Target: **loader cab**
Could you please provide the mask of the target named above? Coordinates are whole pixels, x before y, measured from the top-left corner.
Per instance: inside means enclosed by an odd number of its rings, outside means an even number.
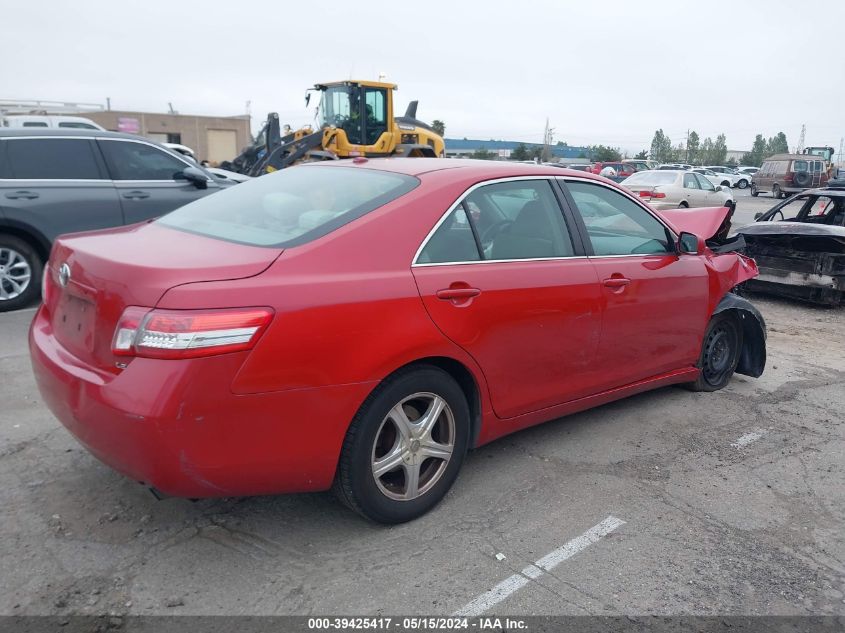
[[[320,127],[325,129],[333,127],[344,132],[349,145],[367,146],[367,151],[388,153],[393,149],[390,137],[382,138],[385,133],[390,132],[390,122],[393,118],[392,105],[392,91],[395,85],[378,82],[339,82],[330,84],[318,84],[314,88],[321,92],[321,101],[318,114]],[[338,150],[344,151],[342,139],[337,139]]]

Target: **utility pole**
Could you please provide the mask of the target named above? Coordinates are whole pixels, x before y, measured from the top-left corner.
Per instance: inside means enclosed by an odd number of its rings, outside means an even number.
[[[551,157],[551,149],[550,147],[552,142],[553,134],[554,129],[549,127],[549,120],[547,116],[545,127],[543,144],[542,159],[543,162],[548,162]]]
[[[795,152],[797,154],[803,153],[805,143],[806,125],[802,124],[801,132],[799,138],[798,145]]]

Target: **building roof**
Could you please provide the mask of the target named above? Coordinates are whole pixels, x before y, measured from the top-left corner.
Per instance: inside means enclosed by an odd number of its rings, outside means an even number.
[[[514,141],[469,139],[462,139],[446,138],[445,142],[447,150],[462,150],[473,151],[481,149],[489,151],[506,150],[514,150],[520,145],[524,145],[527,149],[531,150],[538,147],[542,147],[542,144],[534,143],[526,143]],[[576,158],[581,154],[589,155],[590,148],[584,147],[561,145],[551,145],[550,148],[552,155],[563,158]]]

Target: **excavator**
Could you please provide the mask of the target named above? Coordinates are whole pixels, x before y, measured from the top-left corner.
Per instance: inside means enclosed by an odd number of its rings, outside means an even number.
[[[222,162],[221,168],[252,176],[258,176],[285,168],[303,161],[332,160],[359,156],[370,157],[443,157],[445,153],[445,141],[432,127],[416,118],[417,100],[410,103],[404,116],[394,117],[393,92],[398,88],[395,84],[371,81],[350,80],[318,84],[306,92],[306,107],[313,93],[319,93],[320,101],[317,111],[317,130],[308,125],[295,131],[281,128],[278,113],[270,113],[255,141],[231,161]]]

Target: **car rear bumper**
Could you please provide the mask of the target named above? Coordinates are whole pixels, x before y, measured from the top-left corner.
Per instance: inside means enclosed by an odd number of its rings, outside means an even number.
[[[41,307],[30,328],[30,348],[32,364],[38,387],[49,408],[67,429],[96,457],[122,474],[169,495],[193,498],[266,494],[322,490],[331,486],[346,428],[357,410],[376,382],[235,396],[229,387],[247,352],[190,360],[131,359],[125,369],[114,374],[87,367],[57,342]]]

